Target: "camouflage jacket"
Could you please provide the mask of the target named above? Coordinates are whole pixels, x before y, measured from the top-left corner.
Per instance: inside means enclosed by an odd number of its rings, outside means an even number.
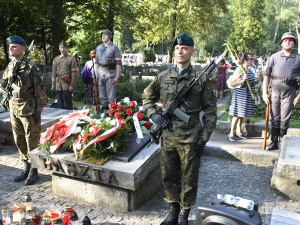
[[[9,101],[9,111],[13,114],[19,116],[33,115],[36,111],[42,112],[45,106],[47,105],[48,99],[45,89],[42,75],[38,66],[34,63],[28,60],[27,60],[21,64],[18,78],[16,79],[12,86],[13,90],[12,93],[13,97]],[[0,81],[0,87],[6,88],[10,77],[12,76],[12,72],[14,67],[14,63],[15,62],[11,61],[4,72],[2,79]]]
[[[175,116],[172,117],[173,131],[171,132],[165,129],[162,135],[165,140],[177,141],[183,143],[195,143],[200,138],[204,141],[208,141],[212,132],[213,132],[216,126],[217,116],[216,98],[211,87],[208,84],[206,76],[204,74],[192,88],[185,98],[191,104],[191,108],[187,107],[183,102],[179,107],[182,111],[191,116],[190,122],[187,124],[179,119]],[[187,83],[194,77],[200,75],[201,71],[195,71],[192,67],[188,72],[183,75],[179,75],[175,68],[173,68],[162,72],[152,81],[144,91],[142,96],[144,109],[149,116],[156,111],[156,103],[160,100],[162,100],[163,104],[162,110],[164,111],[169,105],[171,100],[180,90]],[[201,122],[199,118],[199,115],[202,110],[204,114]]]
[[[55,57],[53,61],[52,68],[52,86],[54,86],[56,91],[67,90],[68,90],[69,86],[72,85],[74,89],[76,83],[76,79],[78,70],[76,60],[73,56],[69,55],[65,56],[60,55],[56,57]],[[68,83],[64,80],[59,77],[62,77],[66,75],[70,75],[70,83]]]

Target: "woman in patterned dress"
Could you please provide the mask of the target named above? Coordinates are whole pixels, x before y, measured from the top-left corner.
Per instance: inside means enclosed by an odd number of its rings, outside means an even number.
[[[219,63],[216,73],[217,75],[216,80],[217,78],[216,89],[216,95],[217,99],[220,92],[220,96],[219,99],[223,99],[223,94],[226,87],[226,76],[228,72],[228,69],[225,63],[225,61],[223,58]]]
[[[254,86],[256,81],[255,74],[252,64],[253,56],[249,53],[245,53],[242,57],[240,66],[237,68],[232,76],[230,84],[233,87],[237,87],[233,89],[230,111],[229,115],[233,116],[231,124],[231,129],[228,137],[230,141],[235,141],[235,137],[242,139],[246,139],[242,133],[242,128],[243,118],[246,117],[253,116],[255,107],[255,101],[252,97],[251,93],[246,82],[247,79],[249,83],[251,88],[252,93],[254,93]],[[243,73],[241,67],[245,68],[246,74]]]

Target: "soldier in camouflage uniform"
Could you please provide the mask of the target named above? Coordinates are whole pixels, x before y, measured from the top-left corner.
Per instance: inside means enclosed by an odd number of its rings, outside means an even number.
[[[57,104],[58,108],[73,110],[72,99],[72,93],[74,89],[76,82],[76,78],[78,70],[77,65],[76,59],[72,56],[68,54],[68,46],[65,41],[61,41],[59,45],[59,49],[62,54],[54,58],[52,66],[52,90],[57,90]]]
[[[201,154],[205,146],[216,126],[217,116],[216,98],[211,87],[208,84],[207,77],[200,78],[186,97],[191,106],[189,107],[183,103],[179,108],[187,114],[191,116],[189,123],[186,123],[176,117],[169,120],[156,112],[155,103],[161,99],[163,103],[163,112],[170,103],[170,100],[176,95],[179,90],[193,78],[200,75],[200,71],[195,71],[190,62],[192,56],[195,52],[193,39],[189,36],[185,34],[181,34],[174,40],[173,44],[175,51],[176,67],[167,70],[160,73],[155,79],[144,91],[142,96],[143,100],[143,107],[156,125],[163,129],[160,152],[162,179],[165,195],[165,200],[170,206],[169,213],[161,225],[170,225],[177,224],[182,225],[188,224],[188,218],[191,207],[195,204],[196,197]],[[199,113],[203,110],[204,114],[201,122],[199,118]],[[169,125],[173,126],[173,132],[166,129]],[[180,212],[180,205],[182,209]]]
[[[13,89],[12,96],[9,100],[9,106],[10,116],[13,132],[14,140],[19,151],[20,158],[24,163],[25,168],[21,175],[14,178],[14,182],[20,182],[25,180],[25,184],[28,185],[34,184],[38,179],[38,172],[36,168],[31,167],[29,154],[31,150],[35,149],[39,142],[41,127],[41,114],[44,108],[47,104],[48,98],[46,94],[41,73],[38,66],[34,63],[26,59],[21,65],[18,75],[12,86]],[[12,76],[12,73],[15,63],[21,59],[22,55],[26,48],[26,44],[25,40],[18,36],[15,35],[7,38],[7,42],[9,45],[9,53],[13,58],[4,72],[3,77],[0,81],[0,89],[6,88],[10,77]]]

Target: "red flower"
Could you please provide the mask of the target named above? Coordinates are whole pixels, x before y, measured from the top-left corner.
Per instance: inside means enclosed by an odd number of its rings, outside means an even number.
[[[132,107],[135,107],[136,105],[135,101],[130,101],[129,105]]]
[[[151,123],[148,121],[147,120],[144,124],[144,125],[148,130],[151,126]]]
[[[117,108],[118,111],[122,111],[123,107],[122,105],[118,105]]]
[[[122,117],[121,113],[116,112],[114,116],[115,118],[119,119],[123,118]]]
[[[143,118],[143,113],[142,112],[138,112],[137,115],[138,120],[142,120]]]
[[[251,124],[250,123],[250,119],[247,119],[246,122],[247,125]]]
[[[111,107],[108,111],[109,116],[113,116],[115,112],[116,111],[112,108]]]
[[[125,110],[126,115],[131,116],[133,115],[133,113],[132,109],[128,108]]]
[[[110,105],[110,108],[116,108],[117,107],[117,103],[116,102],[112,102]]]
[[[94,121],[89,124],[88,125],[89,127],[93,127],[91,126],[95,125],[95,121]]]
[[[94,127],[96,128],[90,129],[89,137],[90,136],[95,136],[100,130],[100,128],[98,127]]]

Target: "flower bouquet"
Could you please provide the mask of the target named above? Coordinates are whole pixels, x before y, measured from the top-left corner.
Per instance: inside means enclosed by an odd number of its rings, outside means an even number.
[[[147,115],[143,112],[143,108],[137,105],[136,101],[132,101],[128,98],[124,98],[119,103],[111,102],[109,110],[102,113],[99,119],[89,115],[89,110],[84,110],[76,111],[64,117],[41,134],[39,149],[45,152],[48,157],[48,161],[51,162],[50,155],[57,152],[61,153],[68,151],[73,151],[75,155],[75,160],[84,158],[91,162],[94,161],[106,159],[110,157],[111,153],[115,153],[122,149],[125,149],[132,134],[136,132],[139,138],[143,138],[143,134],[148,134],[148,131],[153,124]]]

